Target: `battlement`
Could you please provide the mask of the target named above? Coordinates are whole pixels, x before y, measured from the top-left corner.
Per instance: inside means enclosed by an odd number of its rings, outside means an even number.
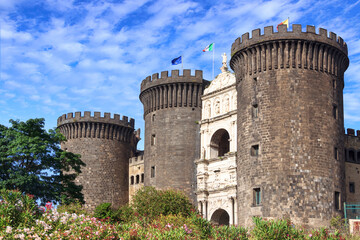
[[[330,32],[329,35],[327,30],[319,27],[319,31],[317,34],[316,31],[315,26],[306,25],[306,32],[302,32],[302,26],[299,24],[292,24],[292,31],[288,30],[286,25],[280,25],[278,28],[278,32],[274,32],[273,26],[269,26],[264,28],[264,33],[262,36],[260,29],[256,29],[252,31],[251,39],[249,33],[245,33],[240,37],[236,39],[232,46],[231,50],[232,56],[238,51],[251,45],[269,41],[274,40],[301,40],[316,41],[328,44],[341,50],[346,56],[348,53],[347,45],[341,37],[337,37],[336,33]]]
[[[129,160],[130,167],[131,165],[135,165],[139,164],[144,163],[144,156],[143,154],[138,156],[133,157],[132,156]]]
[[[185,82],[194,83],[202,83],[203,79],[203,72],[200,70],[195,70],[195,75],[191,75],[191,70],[189,69],[184,69],[183,71],[183,75],[179,75],[179,70],[172,70],[171,72],[171,76],[169,76],[169,72],[167,71],[162,71],[159,78],[159,73],[156,73],[151,76],[146,77],[142,82],[141,85],[141,92],[142,92],[147,89],[155,86],[160,85],[172,83],[180,83],[178,82],[187,83]]]
[[[347,128],[347,133],[344,133],[348,136],[356,137],[360,137],[360,130],[356,130],[356,136],[355,134],[355,130],[350,128]]]
[[[349,64],[349,60],[347,56],[347,46],[343,39],[330,32],[329,36],[327,30],[320,28],[317,35],[314,26],[306,26],[306,32],[302,32],[301,24],[293,24],[293,31],[288,31],[286,25],[279,25],[279,32],[274,32],[272,26],[265,27],[263,36],[260,33],[260,29],[253,30],[251,39],[248,33],[243,34],[241,38],[236,39],[232,46],[231,53],[230,67],[235,71],[237,81],[241,81],[246,75],[250,75],[271,70],[290,68],[307,69],[330,74],[339,77],[343,76]]]
[[[100,112],[94,112],[94,115],[92,116],[90,111],[85,111],[83,116],[81,112],[75,112],[75,117],[73,113],[64,114],[57,119],[57,125],[59,126],[67,123],[82,122],[89,122],[106,123],[120,125],[128,127],[134,128],[135,122],[136,121],[132,118],[129,119],[127,116],[122,116],[122,119],[120,119],[120,115],[115,113],[112,119],[110,113],[104,113],[104,117],[103,115],[102,117]]]

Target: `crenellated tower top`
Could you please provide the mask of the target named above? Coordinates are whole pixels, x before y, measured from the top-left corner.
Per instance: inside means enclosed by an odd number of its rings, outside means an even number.
[[[75,117],[73,113],[64,114],[58,118],[57,123],[58,127],[60,131],[67,139],[84,138],[90,138],[109,139],[127,142],[131,143],[135,146],[140,139],[139,134],[139,130],[134,132],[134,128],[135,120],[131,118],[129,121],[128,117],[124,116],[120,120],[120,115],[114,113],[114,117],[112,119],[110,113],[104,113],[103,118],[99,112],[94,112],[94,115],[92,117],[90,111],[85,111],[83,116],[80,112],[75,112]]]
[[[80,122],[98,122],[107,123],[125,126],[129,127],[134,128],[135,120],[132,118],[129,119],[127,116],[122,116],[122,119],[120,119],[120,115],[115,113],[112,119],[110,113],[104,113],[104,117],[103,115],[102,117],[100,112],[94,112],[94,114],[92,117],[90,111],[85,111],[83,116],[81,112],[75,112],[75,117],[73,113],[64,114],[58,118],[57,123],[58,126],[69,123]]]
[[[142,82],[141,85],[141,92],[145,91],[145,90],[155,86],[174,83],[202,83],[203,79],[203,72],[200,70],[195,70],[195,75],[191,75],[191,70],[189,69],[184,69],[183,71],[183,75],[179,75],[179,70],[172,70],[171,72],[171,76],[169,76],[169,72],[167,71],[162,71],[159,79],[159,73],[156,73],[151,76],[146,77]]]
[[[331,31],[329,35],[326,29],[320,28],[317,34],[314,26],[306,26],[306,32],[303,32],[301,24],[292,24],[292,31],[287,30],[286,25],[279,25],[278,32],[274,32],[273,26],[265,27],[263,36],[260,29],[253,29],[251,39],[248,33],[243,34],[241,38],[237,38],[233,44],[232,43],[230,66],[233,70],[238,69],[237,79],[239,80],[243,77],[242,74],[254,74],[259,72],[273,69],[290,68],[300,68],[316,70],[338,76],[342,75],[349,65],[348,52],[347,46],[343,39]]]

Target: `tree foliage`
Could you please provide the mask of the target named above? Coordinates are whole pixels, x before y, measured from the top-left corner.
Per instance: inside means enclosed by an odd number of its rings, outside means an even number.
[[[69,203],[77,199],[83,202],[83,197],[81,193],[82,186],[74,184],[75,177],[81,172],[81,166],[86,166],[80,159],[80,155],[75,154],[62,150],[59,143],[66,140],[62,134],[55,130],[50,130],[47,132],[44,128],[44,119],[40,118],[38,119],[31,119],[25,122],[10,120],[11,126],[7,127],[0,124],[0,188],[10,189],[17,189],[23,193],[34,195],[35,199],[39,199],[43,203],[50,201],[55,202]]]

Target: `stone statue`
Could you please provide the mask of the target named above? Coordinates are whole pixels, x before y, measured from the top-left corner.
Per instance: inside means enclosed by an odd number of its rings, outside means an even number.
[[[222,72],[224,72],[228,71],[227,62],[227,58],[226,53],[223,53],[222,58],[223,58],[222,63],[222,67],[220,68]]]
[[[223,58],[222,63],[224,67],[227,67],[227,58],[226,53],[223,53],[222,58]]]

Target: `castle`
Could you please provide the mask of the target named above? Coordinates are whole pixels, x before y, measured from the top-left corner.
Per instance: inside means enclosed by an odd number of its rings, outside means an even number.
[[[184,70],[181,76],[178,70],[153,74],[142,81],[140,99],[144,107],[145,131],[145,142],[144,151],[137,151],[136,146],[140,138],[140,130],[134,130],[134,120],[115,114],[113,118],[106,112],[103,117],[97,111],[92,117],[90,112],[62,115],[58,120],[58,127],[67,139],[62,148],[82,155],[82,159],[87,165],[77,180],[82,185],[86,206],[90,209],[103,202],[111,202],[115,207],[128,202],[134,192],[142,186],[153,186],[160,189],[174,188],[184,191],[194,203],[205,218],[220,224],[250,225],[253,216],[272,218],[288,217],[295,223],[315,227],[328,225],[331,218],[342,214],[344,202],[360,201],[360,180],[359,176],[360,150],[360,131],[349,129],[345,135],[344,126],[343,101],[344,73],[349,64],[346,43],[332,32],[320,28],[317,34],[314,26],[307,26],[304,33],[300,25],[293,24],[292,31],[288,31],[286,25],[279,26],[278,32],[274,32],[273,27],[265,27],[263,34],[257,29],[252,31],[252,37],[247,33],[236,39],[231,48],[231,57],[229,64],[234,73],[228,70],[226,56],[223,55],[222,72],[211,82],[203,79],[202,71],[196,70],[193,76],[190,70]]]

